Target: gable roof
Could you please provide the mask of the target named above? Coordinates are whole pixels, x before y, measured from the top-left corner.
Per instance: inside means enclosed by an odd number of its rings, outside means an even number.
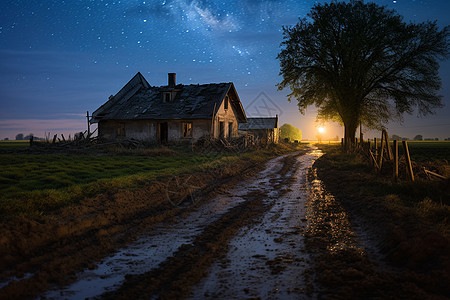
[[[267,117],[251,118],[247,118],[247,123],[240,123],[239,126],[239,130],[248,130],[269,129],[273,129],[278,128],[278,116],[276,117]]]
[[[217,112],[226,95],[231,95],[230,102],[234,107],[237,114],[238,122],[246,122],[246,116],[236,91],[234,87],[233,83],[224,83],[196,85],[183,85],[179,84],[172,88],[167,86],[155,87],[150,86],[141,73],[137,73],[121,90],[93,113],[92,124],[102,120],[126,120],[149,119],[199,119],[212,118]],[[169,102],[163,102],[162,92],[176,92],[175,99]]]

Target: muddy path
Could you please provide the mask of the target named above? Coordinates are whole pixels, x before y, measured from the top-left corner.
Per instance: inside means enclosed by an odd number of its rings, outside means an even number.
[[[178,215],[169,222],[163,222],[137,239],[134,243],[98,263],[95,269],[79,273],[74,284],[51,290],[41,295],[45,298],[55,298],[74,299],[95,297],[108,298],[193,298],[258,298],[308,299],[316,296],[310,263],[310,250],[305,249],[305,233],[308,227],[305,202],[308,201],[307,172],[322,152],[312,147],[305,151],[301,151],[278,157],[267,162],[264,169],[253,176],[242,179],[228,189],[223,188],[209,199],[200,199],[196,208]]]

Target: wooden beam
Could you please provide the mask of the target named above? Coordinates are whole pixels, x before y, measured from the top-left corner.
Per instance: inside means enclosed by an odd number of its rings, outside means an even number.
[[[381,169],[383,161],[384,149],[385,148],[384,141],[384,131],[382,131],[381,144],[379,153],[378,162],[379,168]]]
[[[398,179],[398,142],[399,141],[395,140],[393,142],[393,158],[394,162],[393,169],[393,176],[395,181],[399,180]]]
[[[431,175],[444,180],[447,180],[447,177],[441,175],[434,172],[428,170],[424,168],[423,168],[427,176],[429,177],[429,175]]]
[[[87,124],[88,126],[87,131],[89,137],[90,135],[90,122],[89,111],[87,111]]]
[[[377,160],[378,158],[378,148],[377,139],[375,136],[374,141],[374,155]]]
[[[411,181],[414,181],[414,177],[411,160],[410,157],[409,150],[407,145],[407,141],[402,141],[404,152],[406,160],[406,166],[407,172],[409,175]]]
[[[376,159],[373,154],[371,150],[369,150],[369,153],[372,159],[373,164],[377,170],[378,172],[380,169],[377,163]]]
[[[214,134],[215,128],[215,112],[216,104],[217,104],[215,101],[212,115],[211,130],[210,134],[211,138],[215,138]]]
[[[384,137],[386,145],[386,152],[388,159],[388,160],[392,160],[392,151],[389,145],[389,140],[387,131],[383,129]]]

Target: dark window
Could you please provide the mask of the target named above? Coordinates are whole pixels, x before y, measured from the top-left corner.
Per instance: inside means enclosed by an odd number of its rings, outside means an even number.
[[[225,131],[224,122],[219,122],[219,126],[220,138],[224,138],[225,136]]]
[[[224,102],[224,109],[227,110],[228,108],[228,104],[229,100],[228,96],[226,96]]]
[[[233,137],[233,122],[229,122],[228,125],[228,137],[231,138]]]
[[[162,122],[164,123],[159,123],[159,143],[164,144],[168,142],[168,123],[166,122]]]
[[[192,123],[190,122],[184,122],[183,124],[182,122],[183,136],[184,137],[192,137]]]
[[[163,95],[163,101],[164,103],[172,101],[171,100],[171,93],[169,92],[165,92]]]

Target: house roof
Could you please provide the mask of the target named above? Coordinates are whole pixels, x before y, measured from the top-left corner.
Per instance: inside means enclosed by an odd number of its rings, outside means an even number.
[[[258,118],[247,118],[247,123],[240,123],[239,126],[239,130],[250,130],[267,129],[271,129],[278,128],[278,117],[260,117]]]
[[[137,73],[115,96],[111,96],[110,99],[93,113],[92,123],[96,123],[101,120],[126,120],[149,119],[197,119],[212,118],[217,112],[226,95],[230,95],[230,104],[234,107],[239,122],[246,122],[246,116],[236,91],[234,87],[233,83],[214,83],[199,85],[177,85],[173,87],[166,86],[156,87],[150,86],[141,73]],[[169,92],[176,93],[175,98],[169,102],[164,102],[162,92]]]

